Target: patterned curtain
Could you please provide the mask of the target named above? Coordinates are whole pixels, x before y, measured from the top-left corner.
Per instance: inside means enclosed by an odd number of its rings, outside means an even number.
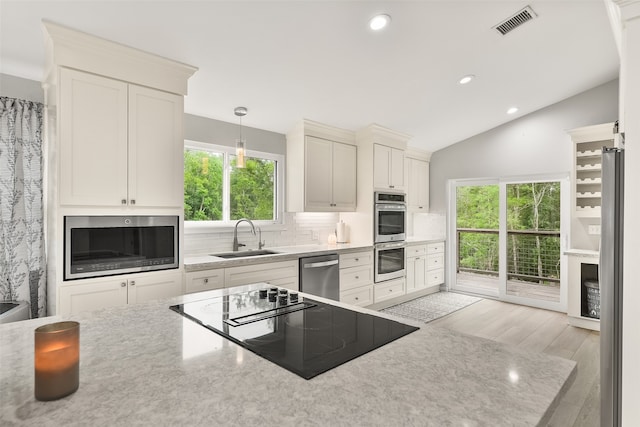
[[[43,193],[43,155],[42,138],[44,105],[39,103],[0,96],[0,290],[0,301],[29,301],[31,308],[31,317],[46,316],[46,276],[44,240]]]

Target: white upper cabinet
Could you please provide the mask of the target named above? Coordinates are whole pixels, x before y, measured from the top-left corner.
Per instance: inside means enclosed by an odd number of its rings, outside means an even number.
[[[182,161],[183,139],[182,119],[183,111],[183,97],[86,73],[61,68],[60,129],[60,205],[91,206],[181,207],[183,180]]]
[[[404,150],[394,148],[379,144],[374,144],[374,188],[378,190],[390,190],[401,191],[405,190],[404,173]]]
[[[60,160],[60,204],[65,205],[107,206],[120,204],[122,199],[127,199],[127,116],[128,92],[126,83],[68,69],[60,69],[60,88],[61,92],[59,108],[60,132],[59,156]]]
[[[333,178],[331,172],[333,142],[315,137],[307,136],[305,140],[305,169],[304,173],[305,191],[305,210],[314,208],[323,210],[329,208],[332,204],[332,198]]]
[[[325,125],[305,120],[302,125],[287,135],[287,167],[286,172],[287,210],[297,212],[303,211],[310,212],[335,212],[354,211],[356,207],[356,192],[357,148],[355,144],[355,138],[352,132],[330,127]]]
[[[429,209],[429,162],[423,160],[411,158],[407,158],[408,186],[407,192],[408,206],[410,210],[414,210],[420,212],[427,212]]]
[[[344,144],[337,142],[333,142],[332,163],[332,201],[335,207],[342,211],[353,211],[356,207],[356,181],[357,149],[355,145]]]
[[[306,211],[354,211],[356,204],[356,146],[322,139],[307,135],[305,142],[305,201],[304,206]]]
[[[129,203],[139,206],[160,207],[183,207],[183,154],[184,148],[183,125],[183,97],[168,93],[134,85],[129,85],[129,175],[128,195]]]

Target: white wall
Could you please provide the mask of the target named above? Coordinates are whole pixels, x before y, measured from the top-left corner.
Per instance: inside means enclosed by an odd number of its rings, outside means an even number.
[[[44,103],[44,93],[40,82],[9,75],[5,74],[0,74],[0,96],[2,96],[32,101],[42,103]]]
[[[527,115],[508,123],[438,151],[432,155],[430,165],[430,212],[446,213],[447,181],[451,179],[504,177],[525,175],[570,173],[573,163],[573,152],[572,143],[567,130],[584,126],[610,122],[618,120],[618,79],[612,81]],[[583,219],[573,221],[571,229],[572,247],[591,249],[597,249],[599,236],[589,236],[586,231],[588,225],[599,223],[598,219],[592,220]]]
[[[193,115],[185,114],[185,139],[227,146],[235,146],[235,142],[239,137],[239,123],[229,123],[221,121]],[[248,127],[243,125],[242,130],[243,137],[247,142],[247,150],[251,150],[286,155],[286,139],[285,135],[255,128]]]

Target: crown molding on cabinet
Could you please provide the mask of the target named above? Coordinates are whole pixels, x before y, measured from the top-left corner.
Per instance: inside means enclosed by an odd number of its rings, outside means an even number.
[[[356,134],[356,139],[359,141],[365,141],[369,143],[376,143],[406,151],[408,141],[412,138],[412,136],[386,128],[374,123],[360,130]]]
[[[77,69],[181,95],[187,95],[187,79],[199,69],[193,66],[169,59],[72,29],[43,19],[43,29],[45,34],[46,58],[45,74],[43,81],[51,83],[57,78],[56,67],[60,66]]]
[[[623,21],[628,21],[640,17],[640,0],[612,0],[620,9],[620,16]]]
[[[570,135],[573,142],[580,142],[602,140],[608,140],[612,139],[614,123],[604,123],[606,124],[593,125],[569,130],[566,132]]]
[[[356,145],[355,134],[353,131],[339,128],[307,119],[302,119],[288,134],[288,142],[291,136],[297,135],[310,136],[353,145]]]
[[[406,151],[405,152],[405,158],[410,158],[422,160],[429,162],[432,155],[432,152],[427,151],[412,147],[407,147]]]

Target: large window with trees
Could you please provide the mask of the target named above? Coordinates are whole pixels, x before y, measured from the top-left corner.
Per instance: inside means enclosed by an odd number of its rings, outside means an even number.
[[[247,218],[258,223],[281,223],[283,169],[284,157],[280,155],[248,151],[245,160],[245,168],[237,168],[234,148],[188,141],[185,144],[184,159],[184,213],[185,221],[206,222],[212,225],[226,225],[234,222],[241,218]]]

